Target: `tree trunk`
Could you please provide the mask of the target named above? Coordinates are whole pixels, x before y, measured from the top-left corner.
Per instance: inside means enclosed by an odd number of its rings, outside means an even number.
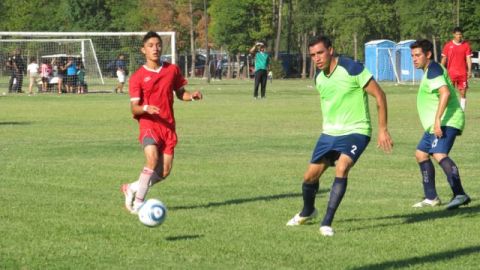
[[[208,17],[206,0],[204,0],[204,9],[205,29],[205,38],[206,58],[206,62],[204,68],[204,78],[208,79],[207,80],[207,83],[210,83],[211,78],[210,67],[210,49],[208,43]]]
[[[229,54],[227,54],[227,74],[226,78],[229,79],[233,78],[232,77],[231,61],[231,55]]]
[[[248,80],[250,77],[250,54],[247,54],[246,57],[246,68],[247,66],[246,72],[246,76]]]
[[[357,35],[356,31],[353,35],[354,45],[354,60],[356,61],[358,59],[357,50]]]
[[[436,44],[436,40],[435,35],[432,35],[433,47],[434,59],[437,63],[438,61],[437,51]]]
[[[192,60],[191,61],[191,72],[190,76],[191,78],[195,77],[195,63],[196,57],[194,41],[194,34],[193,17],[193,13],[192,0],[189,1],[190,21],[190,40],[191,52],[190,50]],[[187,63],[188,57],[185,60]]]
[[[185,75],[184,74],[185,78],[188,78],[188,54],[186,50],[185,52],[185,57],[184,55],[185,59],[184,63]]]
[[[279,0],[278,17],[277,30],[275,44],[275,51],[274,58],[276,61],[278,60],[279,52],[280,41],[282,24],[282,12],[283,0]]]
[[[316,69],[315,63],[312,61],[311,60],[310,70],[310,74],[309,78],[315,79],[314,78],[314,77]],[[314,29],[312,33],[314,37],[316,34],[316,30]]]
[[[240,79],[241,65],[240,53],[237,53],[237,62],[238,66],[237,67],[237,71],[236,76],[237,74],[237,79]]]
[[[291,0],[289,1],[288,2],[288,13],[287,32],[287,53],[290,54],[291,47],[292,25],[294,24],[293,21],[292,17],[293,9],[292,0]]]
[[[301,41],[302,47],[301,45],[302,51],[301,49],[302,55],[302,70],[301,77],[302,79],[306,79],[307,58],[307,40],[308,36],[307,33],[303,33],[301,36],[302,43]]]
[[[274,29],[276,25],[276,17],[277,15],[275,7],[276,7],[276,0],[272,0],[272,17],[271,28]]]

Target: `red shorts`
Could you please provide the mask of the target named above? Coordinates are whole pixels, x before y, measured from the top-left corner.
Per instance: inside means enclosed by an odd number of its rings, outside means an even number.
[[[141,144],[145,146],[154,144],[158,146],[159,151],[165,154],[172,155],[174,154],[174,149],[177,143],[177,136],[175,131],[161,126],[157,126],[153,127],[144,128],[140,127],[140,134],[138,139]]]
[[[454,86],[455,87],[460,90],[464,90],[468,88],[468,83],[467,76],[465,75],[450,75],[450,78]]]

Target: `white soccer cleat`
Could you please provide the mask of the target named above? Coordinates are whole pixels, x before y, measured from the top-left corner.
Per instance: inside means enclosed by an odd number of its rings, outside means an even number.
[[[130,189],[130,185],[128,184],[124,184],[121,186],[121,190],[125,197],[125,208],[129,211],[131,212],[133,209],[133,204],[135,197],[135,193],[134,191]]]
[[[134,201],[133,203],[132,210],[131,208],[130,213],[134,215],[138,215],[138,213],[140,209],[144,204],[144,202],[140,202]]]
[[[462,205],[466,205],[470,203],[471,200],[469,196],[467,195],[455,195],[457,196],[453,197],[449,204],[446,207],[447,210],[450,210],[455,209]]]
[[[330,237],[334,235],[334,231],[332,227],[328,226],[321,226],[319,230],[322,235],[325,236]]]
[[[296,226],[304,224],[309,220],[311,220],[317,217],[318,213],[317,209],[314,209],[313,213],[309,216],[305,217],[301,217],[299,212],[298,214],[297,214],[291,219],[287,222],[286,226]]]
[[[424,199],[424,200],[413,205],[412,207],[417,208],[429,207],[433,207],[441,205],[441,202],[439,198],[437,196],[436,198],[432,200],[428,199]]]

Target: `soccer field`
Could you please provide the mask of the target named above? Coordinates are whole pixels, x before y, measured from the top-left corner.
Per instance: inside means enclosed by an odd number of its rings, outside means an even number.
[[[305,226],[286,227],[285,223],[302,207],[301,181],[312,151],[321,130],[321,117],[318,94],[309,80],[278,80],[268,84],[267,100],[252,100],[252,81],[226,80],[209,84],[201,80],[193,80],[188,89],[201,89],[204,94],[204,101],[187,103],[175,102],[178,138],[173,172],[168,179],[151,189],[148,197],[161,199],[169,209],[167,221],[158,228],[147,228],[123,209],[123,196],[119,190],[121,183],[136,180],[143,165],[143,154],[137,140],[137,123],[131,118],[128,95],[101,94],[75,95],[0,95],[0,269],[404,269],[477,269],[480,258],[480,171],[478,167],[480,154],[480,81],[472,81],[468,98],[465,133],[457,139],[451,155],[459,167],[465,190],[472,198],[471,205],[452,211],[442,208],[414,209],[410,206],[422,198],[423,190],[414,152],[422,133],[416,110],[416,86],[383,85],[389,104],[389,128],[395,144],[393,153],[385,154],[376,147],[376,106],[370,97],[374,133],[370,144],[350,174],[348,190],[332,224],[337,235],[326,239],[318,231],[320,218]],[[325,210],[334,170],[329,170],[322,178],[316,204],[322,216]],[[449,202],[451,194],[443,172],[436,164],[437,188],[442,201]]]

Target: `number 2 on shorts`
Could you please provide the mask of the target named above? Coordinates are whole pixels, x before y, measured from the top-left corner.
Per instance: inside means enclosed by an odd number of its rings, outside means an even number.
[[[354,155],[356,155],[355,151],[357,150],[357,146],[356,145],[352,145],[351,153]]]

